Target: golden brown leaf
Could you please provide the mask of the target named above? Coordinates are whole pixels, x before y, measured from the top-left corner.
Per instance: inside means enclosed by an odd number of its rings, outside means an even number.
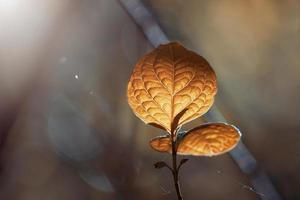
[[[231,125],[226,124],[222,123],[212,123],[208,124],[205,124],[188,131],[180,143],[178,149],[178,154],[185,155],[208,156],[212,156],[221,154],[229,151],[235,147],[240,139],[241,135],[238,129]]]
[[[160,136],[153,138],[150,142],[150,146],[155,150],[161,152],[170,152],[171,148],[171,143],[170,136],[168,135],[164,135],[166,136]]]
[[[135,114],[146,123],[160,127],[166,130],[170,133],[173,125],[173,129],[204,114],[212,105],[217,89],[215,73],[206,60],[202,57],[193,52],[186,49],[178,43],[173,42],[165,45],[161,45],[140,59],[136,65],[129,81],[127,91],[128,101]],[[182,111],[186,111],[176,120],[179,124],[172,124],[174,120]]]
[[[238,129],[231,125],[226,124],[222,123],[211,123],[209,124],[202,125],[191,130],[186,133],[183,138],[180,142],[177,151],[178,154],[183,155],[206,156],[213,156],[222,154],[227,152],[234,148],[237,144],[240,139],[241,135]],[[170,136],[161,136],[163,137],[154,138],[150,143],[151,147],[156,150],[162,152],[167,152],[171,153],[172,149],[171,148],[171,143]]]

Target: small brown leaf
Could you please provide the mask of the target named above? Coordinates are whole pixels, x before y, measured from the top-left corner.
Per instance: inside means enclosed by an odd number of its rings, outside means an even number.
[[[187,158],[183,159],[180,161],[179,167],[178,165],[178,171],[180,169],[182,165],[188,161],[190,159],[185,159]]]
[[[172,43],[161,45],[146,55],[138,61],[132,74],[127,89],[128,103],[136,115],[147,124],[155,125],[158,127],[162,127],[170,133],[172,128],[174,131],[177,127],[173,126],[180,126],[206,113],[213,103],[214,97],[217,91],[216,76],[213,70],[205,59],[193,52],[186,49],[178,43],[172,41]],[[172,123],[176,120],[176,124]],[[176,117],[181,114],[181,117]]]
[[[189,159],[183,159],[180,161],[180,165],[181,165],[187,162]]]
[[[237,144],[240,139],[241,135],[240,131],[234,126],[223,123],[211,123],[209,124],[202,125],[190,130],[185,134],[180,142],[178,147],[177,152],[180,155],[208,156],[213,156],[222,154],[227,152],[234,148]],[[158,138],[154,138],[150,143],[157,145],[151,145],[152,148],[158,151],[163,152],[167,152],[171,153],[171,141],[169,136],[165,136]]]
[[[161,161],[160,161],[156,163],[155,162],[154,166],[156,169],[160,169],[164,167],[167,167],[167,164],[165,162]]]

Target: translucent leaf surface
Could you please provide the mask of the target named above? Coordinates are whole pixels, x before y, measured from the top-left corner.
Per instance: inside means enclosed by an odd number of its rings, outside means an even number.
[[[211,123],[209,124],[201,125],[187,132],[179,142],[177,153],[180,155],[208,156],[213,156],[228,152],[235,147],[240,139],[241,134],[237,128],[231,125],[223,123]],[[150,142],[151,147],[156,150],[162,152],[171,152],[171,141],[169,136],[163,136],[152,139]]]
[[[160,127],[170,132],[173,121],[176,119],[176,126],[180,126],[204,114],[209,109],[213,102],[217,89],[215,73],[206,60],[202,57],[193,52],[186,49],[178,43],[173,42],[165,45],[161,45],[140,59],[136,65],[129,82],[127,91],[128,101],[135,114],[146,123],[152,125],[157,124],[156,127]],[[181,111],[186,111],[180,117]]]
[[[171,152],[171,141],[169,135],[164,135],[166,136],[160,136],[153,138],[150,142],[150,146],[155,150],[161,152]]]

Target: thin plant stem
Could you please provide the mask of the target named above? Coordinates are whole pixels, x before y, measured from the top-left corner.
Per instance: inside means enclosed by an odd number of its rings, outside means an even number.
[[[178,174],[179,176],[179,168],[177,166],[177,152],[176,135],[176,129],[174,132],[173,130],[171,134],[172,144],[172,153],[173,169],[172,171],[174,183],[178,200],[183,200],[183,198],[181,192],[179,180]]]

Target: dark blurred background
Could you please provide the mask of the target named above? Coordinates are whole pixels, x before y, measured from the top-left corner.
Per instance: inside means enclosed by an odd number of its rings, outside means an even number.
[[[166,169],[154,170],[153,163],[160,160],[170,161],[170,155],[157,153],[150,149],[148,141],[162,132],[158,129],[145,125],[134,116],[127,103],[126,94],[127,83],[137,59],[153,48],[139,27],[118,0],[0,0],[0,200],[128,200],[172,200],[176,198],[170,173]],[[279,1],[263,0],[222,1],[196,0],[146,0],[141,1],[151,13],[170,40],[176,40],[205,57],[214,68],[218,76],[219,90],[215,103],[229,122],[239,127],[243,135],[243,141],[255,158],[260,168],[264,170],[282,199],[300,200],[300,116],[300,77],[300,11],[300,1],[294,0]],[[255,200],[270,195],[258,193],[252,186],[248,176],[241,171],[229,154],[213,158],[189,157],[190,161],[183,167],[180,176],[183,193],[187,200],[233,200]],[[204,119],[197,119],[183,128],[187,129],[201,123]]]

